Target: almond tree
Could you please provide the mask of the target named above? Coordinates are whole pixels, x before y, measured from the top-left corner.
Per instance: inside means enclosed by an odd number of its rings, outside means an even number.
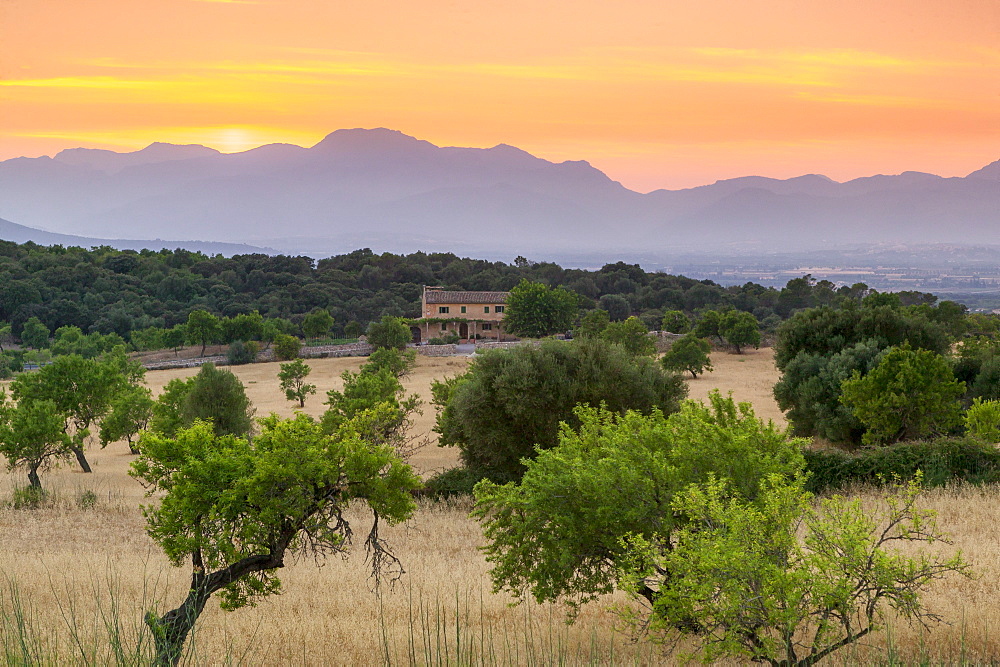
[[[363,441],[349,421],[329,436],[309,417],[300,413],[295,419],[282,420],[273,415],[262,421],[262,432],[253,438],[216,434],[209,423],[199,421],[170,438],[151,433],[143,437],[140,456],[133,464],[131,474],[162,500],[144,508],[148,532],[176,567],[190,562],[191,581],[182,604],[158,617],[150,611],[145,618],[155,641],[156,665],[177,665],[187,637],[210,598],[218,592],[223,609],[234,610],[281,591],[277,571],[284,566],[286,556],[304,552],[318,554],[345,553],[353,535],[350,516],[344,510],[368,506],[373,518],[365,543],[375,576],[397,576],[403,571],[377,532],[381,520],[394,524],[408,518],[416,507],[410,492],[420,486],[420,480],[389,446]]]

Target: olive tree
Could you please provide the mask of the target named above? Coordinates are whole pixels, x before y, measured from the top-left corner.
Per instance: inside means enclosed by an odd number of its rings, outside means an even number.
[[[603,404],[614,413],[634,409],[648,414],[656,409],[669,413],[677,410],[688,389],[679,375],[665,372],[652,358],[635,356],[619,346],[597,339],[581,339],[570,342],[545,340],[540,346],[523,345],[509,350],[491,350],[477,356],[466,374],[435,391],[435,402],[439,409],[435,429],[440,435],[439,444],[459,447],[463,463],[477,473],[499,481],[519,479],[525,469],[521,459],[535,457],[536,450],[556,446],[560,422],[577,423],[573,408],[579,404],[595,406]]]
[[[150,611],[145,618],[155,641],[157,665],[178,665],[186,638],[211,597],[218,592],[227,611],[243,607],[282,590],[277,574],[288,556],[305,552],[319,554],[346,553],[351,540],[354,510],[366,506],[374,517],[366,542],[374,576],[400,574],[399,564],[378,534],[380,520],[394,524],[409,518],[415,507],[410,492],[420,486],[420,480],[390,447],[374,445],[359,437],[350,422],[328,435],[309,417],[300,413],[294,420],[280,420],[274,415],[262,421],[261,433],[253,438],[217,434],[210,424],[200,421],[171,438],[150,434],[143,437],[140,457],[133,463],[131,473],[161,500],[143,508],[148,532],[176,567],[190,562],[191,580],[181,605],[159,616]]]
[[[661,358],[660,361],[664,368],[673,372],[690,372],[693,379],[697,378],[698,374],[713,370],[710,360],[711,344],[707,339],[701,338],[691,332],[680,339],[675,340]]]
[[[742,348],[748,346],[759,347],[761,336],[757,319],[750,313],[739,311],[729,311],[722,315],[718,326],[719,334],[726,342],[734,348],[737,354],[742,354]]]

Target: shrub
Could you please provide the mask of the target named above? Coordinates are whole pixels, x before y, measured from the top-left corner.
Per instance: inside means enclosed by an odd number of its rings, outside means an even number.
[[[980,398],[975,398],[963,417],[965,426],[969,434],[981,440],[993,443],[1000,441],[1000,401],[994,400],[984,401]]]
[[[278,360],[283,361],[289,361],[298,358],[302,344],[298,338],[287,334],[277,334],[274,338],[273,343],[274,353]]]
[[[985,483],[1000,481],[1000,450],[971,438],[944,438],[936,440],[908,442],[851,453],[836,449],[808,449],[803,452],[809,477],[805,487],[812,492],[832,491],[857,484],[884,485],[895,479],[911,479],[918,470],[923,472],[923,483],[927,486],[942,486],[951,482]]]
[[[241,365],[255,362],[259,349],[257,343],[252,341],[246,342],[237,340],[230,344],[227,353],[227,360],[230,365]]]
[[[29,509],[37,509],[43,506],[49,498],[49,494],[43,489],[39,487],[29,486],[24,487],[18,487],[13,490],[10,506],[14,509],[18,510]]]
[[[464,466],[458,466],[435,474],[426,481],[424,487],[424,495],[437,500],[447,499],[457,496],[471,496],[475,485],[482,479],[481,475]]]

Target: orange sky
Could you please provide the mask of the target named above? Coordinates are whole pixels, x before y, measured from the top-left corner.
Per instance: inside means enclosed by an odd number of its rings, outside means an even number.
[[[133,151],[153,141],[206,144],[228,152],[276,141],[312,145],[333,129],[349,127],[389,127],[440,145],[487,146],[508,142],[549,160],[585,159],[633,189],[680,188],[747,174],[786,177],[817,171],[839,180],[909,169],[960,176],[1000,158],[1000,0],[751,0],[494,0],[490,2],[447,0],[346,2],[313,0],[0,0],[0,159],[47,154],[75,145]]]

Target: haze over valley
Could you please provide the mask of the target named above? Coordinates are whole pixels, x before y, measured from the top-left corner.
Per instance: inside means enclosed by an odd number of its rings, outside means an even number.
[[[783,180],[750,175],[693,188],[642,193],[628,189],[585,161],[551,162],[504,143],[488,149],[443,147],[388,129],[339,129],[311,148],[274,143],[231,155],[204,146],[155,143],[135,153],[83,148],[65,149],[53,157],[15,158],[0,162],[0,219],[53,234],[74,235],[113,245],[120,239],[165,239],[168,245],[186,239],[319,257],[366,247],[392,252],[447,251],[476,256],[509,258],[517,254],[589,262],[641,257],[645,266],[675,263],[680,256],[727,256],[765,258],[792,252],[805,258],[862,244],[979,246],[1000,245],[1000,160],[964,176],[947,178],[919,172],[864,177],[841,183],[816,173]]]

